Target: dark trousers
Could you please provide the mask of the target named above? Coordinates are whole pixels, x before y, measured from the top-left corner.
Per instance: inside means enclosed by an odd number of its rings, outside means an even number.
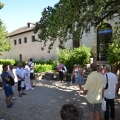
[[[63,79],[63,72],[61,71],[59,71],[59,77],[62,82]]]
[[[105,98],[106,104],[106,111],[104,113],[104,118],[105,120],[109,120],[109,106],[110,108],[110,116],[113,120],[115,117],[115,108],[114,99],[109,99]]]

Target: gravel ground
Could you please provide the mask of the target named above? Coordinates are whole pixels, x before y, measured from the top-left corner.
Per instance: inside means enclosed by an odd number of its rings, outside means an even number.
[[[77,108],[78,109],[80,114],[79,116],[79,120],[89,120],[88,117],[88,111],[87,111],[85,95],[78,96],[77,93],[78,87],[75,85],[70,85],[70,83],[68,82],[60,83],[59,81],[49,80],[41,80],[39,81],[35,80],[36,87],[34,89],[27,91],[25,91],[27,95],[21,96],[23,97],[18,97],[17,90],[17,85],[15,88],[15,96],[16,100],[14,100],[14,104],[15,103],[11,109],[6,108],[5,99],[5,97],[3,89],[0,89],[0,118],[5,118],[5,120],[61,120],[60,114],[60,110],[63,104],[70,103],[74,104]],[[119,116],[120,114],[120,105],[119,100],[120,102],[119,96],[117,96],[116,101],[116,120],[120,120]]]

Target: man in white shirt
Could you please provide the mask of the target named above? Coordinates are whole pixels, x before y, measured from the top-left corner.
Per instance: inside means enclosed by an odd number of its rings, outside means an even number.
[[[22,97],[22,95],[27,95],[24,93],[25,85],[24,87],[25,81],[24,83],[25,79],[25,73],[22,67],[22,65],[23,64],[19,63],[17,69],[16,70],[16,74],[18,83],[18,87],[19,97]],[[22,89],[22,94],[21,92]]]
[[[115,116],[115,108],[114,99],[116,95],[118,87],[118,80],[117,76],[113,73],[111,73],[111,66],[110,65],[106,65],[105,68],[104,81],[103,96],[105,98],[106,104],[106,110],[104,114],[104,120],[109,120],[109,106],[111,111],[110,114],[110,116],[112,120],[114,120]],[[106,85],[108,82],[108,88]]]
[[[13,65],[9,65],[9,70],[7,71],[12,78],[15,79],[15,77],[13,71]],[[14,93],[14,91],[15,87],[14,89],[15,86],[13,84],[12,89]],[[12,100],[16,100],[13,95]]]
[[[30,81],[31,87],[36,87],[33,85],[34,75],[34,63],[32,62],[32,58],[30,58],[30,61],[28,65],[29,65],[30,69]]]

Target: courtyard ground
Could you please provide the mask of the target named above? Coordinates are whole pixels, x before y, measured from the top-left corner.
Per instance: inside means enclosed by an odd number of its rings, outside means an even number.
[[[85,95],[78,96],[77,93],[78,87],[75,85],[70,85],[70,82],[68,82],[60,83],[59,81],[51,80],[38,80],[40,81],[35,80],[36,87],[34,89],[27,91],[25,91],[27,95],[21,96],[23,97],[18,97],[17,90],[17,85],[15,88],[15,96],[16,100],[14,100],[14,104],[15,103],[11,109],[6,108],[5,99],[5,97],[3,89],[0,89],[0,118],[5,118],[5,120],[61,120],[60,114],[60,110],[63,104],[70,103],[71,103],[76,106],[79,111],[80,115],[79,116],[79,120],[89,120],[88,117],[88,113],[86,105],[86,100]],[[116,106],[116,120],[120,120],[119,116],[120,114],[120,97],[119,94],[116,98],[115,102]]]

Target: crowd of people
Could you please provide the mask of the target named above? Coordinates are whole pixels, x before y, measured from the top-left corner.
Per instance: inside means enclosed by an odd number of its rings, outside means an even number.
[[[81,65],[82,64],[75,64],[73,70],[71,78],[72,80],[73,78],[75,79],[75,83],[79,86],[79,90],[78,94],[79,96],[82,90],[84,94],[85,92],[86,94],[87,104],[87,108],[89,112],[89,119],[91,120],[95,120],[96,117],[96,120],[109,120],[109,117],[113,120],[115,119],[115,105],[114,100],[117,94],[118,86],[118,78],[115,74],[111,72],[111,66],[106,64],[104,68],[101,64],[99,67],[94,63],[93,62],[90,66],[91,73],[87,76],[87,78],[86,83],[85,83],[83,75],[84,75],[84,70]],[[100,114],[102,103],[102,99],[104,98],[106,102],[106,109],[104,112],[104,118],[102,119]],[[58,64],[58,69],[61,82],[62,80],[63,82],[63,71],[62,69],[64,65],[63,65],[61,61],[60,62],[59,66]],[[67,114],[65,111],[64,114],[61,112],[64,116],[65,119],[65,113],[66,113],[66,119],[68,116]],[[109,110],[110,108],[110,112],[109,114]],[[75,117],[74,115],[73,117]],[[75,120],[77,120],[76,118]]]
[[[75,78],[75,83],[79,86],[79,90],[78,95],[80,95],[82,90],[85,94],[86,93],[87,104],[87,108],[89,112],[89,119],[92,120],[101,120],[101,114],[100,116],[101,107],[101,103],[103,98],[105,99],[106,103],[106,109],[104,112],[104,119],[102,120],[109,120],[109,117],[113,120],[115,119],[115,105],[114,100],[116,96],[118,88],[118,78],[115,74],[111,72],[111,66],[109,65],[105,65],[105,67],[101,66],[99,66],[99,70],[95,63],[92,63],[90,66],[91,73],[87,76],[87,79],[85,84],[84,77],[84,69],[83,69],[81,64],[75,64],[73,67],[73,69],[71,79]],[[22,95],[26,95],[27,94],[23,91],[25,90],[29,90],[36,86],[33,85],[34,75],[34,64],[32,61],[32,59],[29,60],[31,61],[26,61],[25,64],[26,64],[24,69],[22,68],[22,64],[20,63],[18,63],[15,74],[16,74],[18,83],[18,89],[19,97],[22,97]],[[3,88],[5,92],[7,108],[11,108],[14,103],[13,104],[12,100],[15,100],[14,95],[14,84],[9,84],[10,81],[14,80],[15,76],[13,72],[13,66],[11,65],[9,65],[9,70],[7,65],[3,65],[3,71],[1,75],[2,78]],[[67,72],[67,70],[64,64],[63,65],[61,60],[59,64],[57,67],[57,68],[59,72],[60,81],[63,82],[63,78],[64,72]],[[69,109],[72,107],[75,111],[75,115],[76,113],[78,117],[78,112],[74,106],[70,104],[68,105],[64,105],[61,110],[61,114],[62,118],[65,118],[65,114],[67,114],[68,113],[63,110],[66,109],[69,111]],[[79,118],[72,115],[69,115],[74,117],[75,118]],[[109,114],[109,110],[110,108],[110,112]]]
[[[36,86],[33,85],[34,75],[34,63],[32,62],[32,58],[30,58],[30,61],[26,61],[25,63],[25,65],[26,63],[25,68],[23,68],[21,63],[18,63],[17,67],[14,74],[13,69],[14,68],[13,65],[9,65],[9,69],[8,70],[8,65],[5,65],[4,63],[3,67],[3,71],[1,75],[3,86],[3,88],[5,92],[6,100],[7,108],[11,108],[14,103],[13,100],[15,100],[14,95],[14,93],[15,89],[14,91],[15,82],[14,80],[16,75],[17,79],[17,88],[19,97],[22,97],[22,95],[26,95],[27,94],[23,91],[28,90],[34,89],[32,88]]]

